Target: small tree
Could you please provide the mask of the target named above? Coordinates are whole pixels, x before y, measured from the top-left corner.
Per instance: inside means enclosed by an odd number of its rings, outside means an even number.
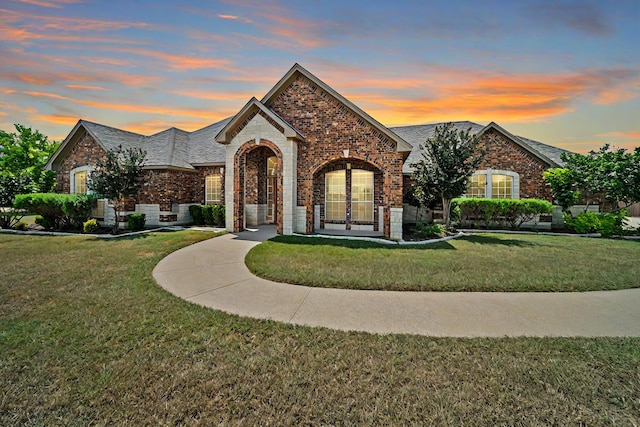
[[[543,172],[543,178],[545,181],[551,188],[553,195],[554,201],[562,208],[563,212],[568,212],[569,208],[577,203],[580,198],[580,193],[576,188],[576,175],[574,169],[564,168],[554,168]]]
[[[2,196],[0,200],[0,206],[10,206],[15,195],[23,193],[46,192],[52,191],[55,184],[55,171],[45,170],[46,163],[59,146],[59,142],[50,142],[46,136],[23,125],[15,124],[16,133],[10,133],[0,130],[0,192]]]
[[[466,190],[468,179],[480,165],[484,155],[480,148],[480,136],[470,134],[471,129],[457,131],[451,122],[440,126],[436,126],[433,137],[429,138],[424,145],[420,145],[421,160],[411,165],[414,169],[412,177],[415,198],[419,201],[421,206],[426,206],[432,201],[439,198],[442,202],[444,223],[448,226],[450,221],[450,212],[451,200],[464,194]]]
[[[124,149],[120,145],[116,149],[108,150],[104,159],[99,160],[88,181],[87,187],[94,192],[99,195],[110,200],[114,210],[115,216],[114,233],[117,233],[119,228],[119,213],[124,202],[125,197],[135,196],[139,191],[143,183],[143,168],[146,156],[146,151],[135,148]]]

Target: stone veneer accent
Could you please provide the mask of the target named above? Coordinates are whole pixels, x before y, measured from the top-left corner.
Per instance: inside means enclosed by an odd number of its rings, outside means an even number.
[[[299,131],[307,140],[298,143],[297,168],[297,194],[296,205],[306,207],[306,222],[307,232],[313,232],[314,216],[314,175],[333,162],[345,159],[344,150],[350,150],[346,157],[352,161],[359,160],[370,164],[382,173],[378,182],[382,183],[380,193],[376,198],[376,207],[383,206],[385,213],[384,235],[390,236],[390,208],[402,208],[402,153],[397,152],[396,143],[379,132],[338,100],[317,86],[303,75],[299,74],[273,101],[268,107]]]

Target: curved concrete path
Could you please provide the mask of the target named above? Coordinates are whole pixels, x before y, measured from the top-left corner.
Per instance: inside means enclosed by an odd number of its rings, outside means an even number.
[[[224,235],[183,248],[164,258],[154,269],[153,276],[161,286],[174,294],[191,302],[230,313],[254,318],[275,320],[294,324],[378,333],[402,333],[435,336],[464,337],[537,336],[640,336],[640,289],[581,293],[517,293],[364,291],[306,287],[272,282],[252,275],[244,264],[245,255],[253,246],[275,235],[275,227],[264,227],[258,231]]]

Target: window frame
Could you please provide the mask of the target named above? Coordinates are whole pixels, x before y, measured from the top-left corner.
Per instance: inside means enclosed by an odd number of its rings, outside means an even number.
[[[484,198],[498,198],[493,196],[494,191],[493,184],[493,176],[503,175],[512,178],[511,187],[511,197],[507,198],[516,199],[520,199],[520,178],[518,173],[513,171],[496,169],[488,169],[475,171],[471,178],[476,175],[485,175],[485,193]],[[464,197],[476,197],[478,196],[473,196],[468,193],[469,189],[469,184]]]
[[[374,202],[375,180],[375,172],[363,169],[351,169],[351,222],[370,222],[374,221]],[[353,197],[356,193],[353,189],[362,185],[365,189],[364,195],[365,200],[357,200]],[[367,217],[356,217],[355,213],[359,211],[355,207],[364,206],[367,210]],[[354,178],[355,175],[359,175],[366,176],[369,182],[362,183],[358,183],[354,186],[355,179]],[[369,193],[365,190],[370,189]]]
[[[72,169],[69,173],[70,177],[70,183],[69,194],[93,194],[93,192],[89,190],[88,185],[90,178],[91,173],[96,167],[87,165]],[[86,191],[82,193],[77,192],[76,174],[82,173],[86,173],[84,185]]]
[[[222,199],[222,178],[221,174],[209,174],[205,176],[205,204],[217,204],[221,203]],[[217,200],[215,197],[217,192]],[[212,198],[209,197],[212,196]]]
[[[325,173],[325,211],[324,213],[325,221],[346,221],[347,204],[346,177],[346,169],[339,169]],[[342,217],[333,216],[329,216],[329,212],[333,213],[336,212],[335,208],[330,209],[328,205],[332,204],[342,205]],[[332,176],[342,175],[342,183],[332,184],[329,181]],[[341,192],[330,193],[334,188],[341,188]],[[330,198],[330,194],[336,194]],[[339,195],[343,198],[338,199]]]

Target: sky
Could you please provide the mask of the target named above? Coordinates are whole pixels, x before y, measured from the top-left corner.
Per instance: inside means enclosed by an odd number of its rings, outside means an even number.
[[[64,140],[79,118],[147,135],[175,126],[189,132],[236,114],[254,96],[261,99],[293,65],[297,62],[387,127],[465,120],[483,124],[494,121],[512,133],[577,152],[596,150],[605,143],[628,149],[640,146],[640,0],[576,1],[423,0],[419,1],[338,0],[308,1],[265,0],[179,1],[113,0],[0,0],[0,129],[14,132],[13,123],[29,126],[56,140]]]

